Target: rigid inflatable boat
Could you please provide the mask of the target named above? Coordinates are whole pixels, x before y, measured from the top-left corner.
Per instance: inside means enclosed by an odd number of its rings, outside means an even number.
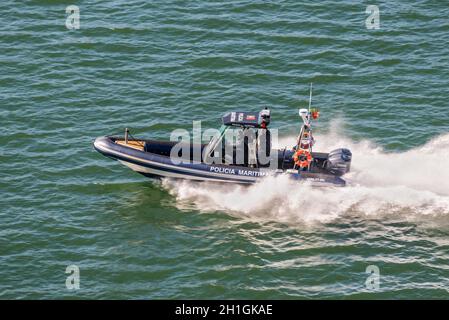
[[[286,175],[295,180],[309,182],[315,186],[343,186],[347,183],[341,177],[350,170],[352,154],[348,149],[342,148],[327,153],[311,151],[315,141],[312,134],[312,120],[318,118],[319,110],[310,109],[300,109],[299,114],[303,122],[295,146],[276,149],[271,148],[271,133],[268,127],[271,116],[270,110],[266,109],[259,112],[228,112],[222,118],[222,126],[208,143],[192,143],[188,141],[161,141],[132,138],[126,128],[124,136],[108,136],[98,137],[94,143],[94,148],[103,155],[119,161],[136,172],[149,177],[165,177],[196,180],[245,184],[254,183],[267,176]]]

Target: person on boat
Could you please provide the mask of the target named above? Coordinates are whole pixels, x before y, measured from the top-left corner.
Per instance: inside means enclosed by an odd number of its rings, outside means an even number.
[[[229,158],[233,158],[232,163],[238,165],[248,165],[249,161],[249,156],[250,142],[251,134],[247,134],[250,132],[245,132],[245,129],[242,128],[236,129],[237,133],[235,145],[235,154]]]
[[[314,142],[313,136],[308,132],[306,132],[308,131],[304,132],[301,138],[300,144],[300,148],[306,150],[308,150],[313,146]]]
[[[260,112],[260,114],[262,121],[257,133],[257,157],[259,165],[268,165],[272,145],[271,140],[271,133],[267,126],[270,122],[270,110],[266,108]]]

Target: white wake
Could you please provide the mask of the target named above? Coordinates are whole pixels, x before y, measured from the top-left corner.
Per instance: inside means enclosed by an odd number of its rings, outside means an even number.
[[[337,126],[326,135],[316,135],[317,143],[314,150],[327,151],[341,147],[349,148],[353,154],[351,172],[344,177],[347,182],[347,188],[316,188],[290,180],[286,177],[269,177],[252,186],[242,186],[226,184],[218,184],[164,179],[162,184],[177,200],[176,205],[181,208],[187,205],[204,212],[222,211],[237,215],[274,220],[282,222],[311,221],[327,221],[352,212],[368,215],[388,215],[401,214],[405,216],[428,215],[449,215],[449,134],[438,136],[424,145],[405,152],[397,153],[388,152],[368,141],[355,142],[338,133]],[[295,137],[280,139],[280,146],[293,146]]]

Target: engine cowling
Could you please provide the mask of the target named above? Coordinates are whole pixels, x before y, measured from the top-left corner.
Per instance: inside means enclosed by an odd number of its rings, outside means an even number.
[[[325,165],[326,170],[332,174],[340,176],[345,174],[350,171],[350,167],[352,158],[352,154],[350,150],[344,148],[340,148],[332,151],[328,154],[328,157],[326,161],[326,167]]]

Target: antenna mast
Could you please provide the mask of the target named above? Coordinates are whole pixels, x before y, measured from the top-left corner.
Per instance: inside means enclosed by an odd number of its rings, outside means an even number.
[[[309,112],[311,111],[312,95],[312,81],[310,84],[310,89],[309,104]]]

